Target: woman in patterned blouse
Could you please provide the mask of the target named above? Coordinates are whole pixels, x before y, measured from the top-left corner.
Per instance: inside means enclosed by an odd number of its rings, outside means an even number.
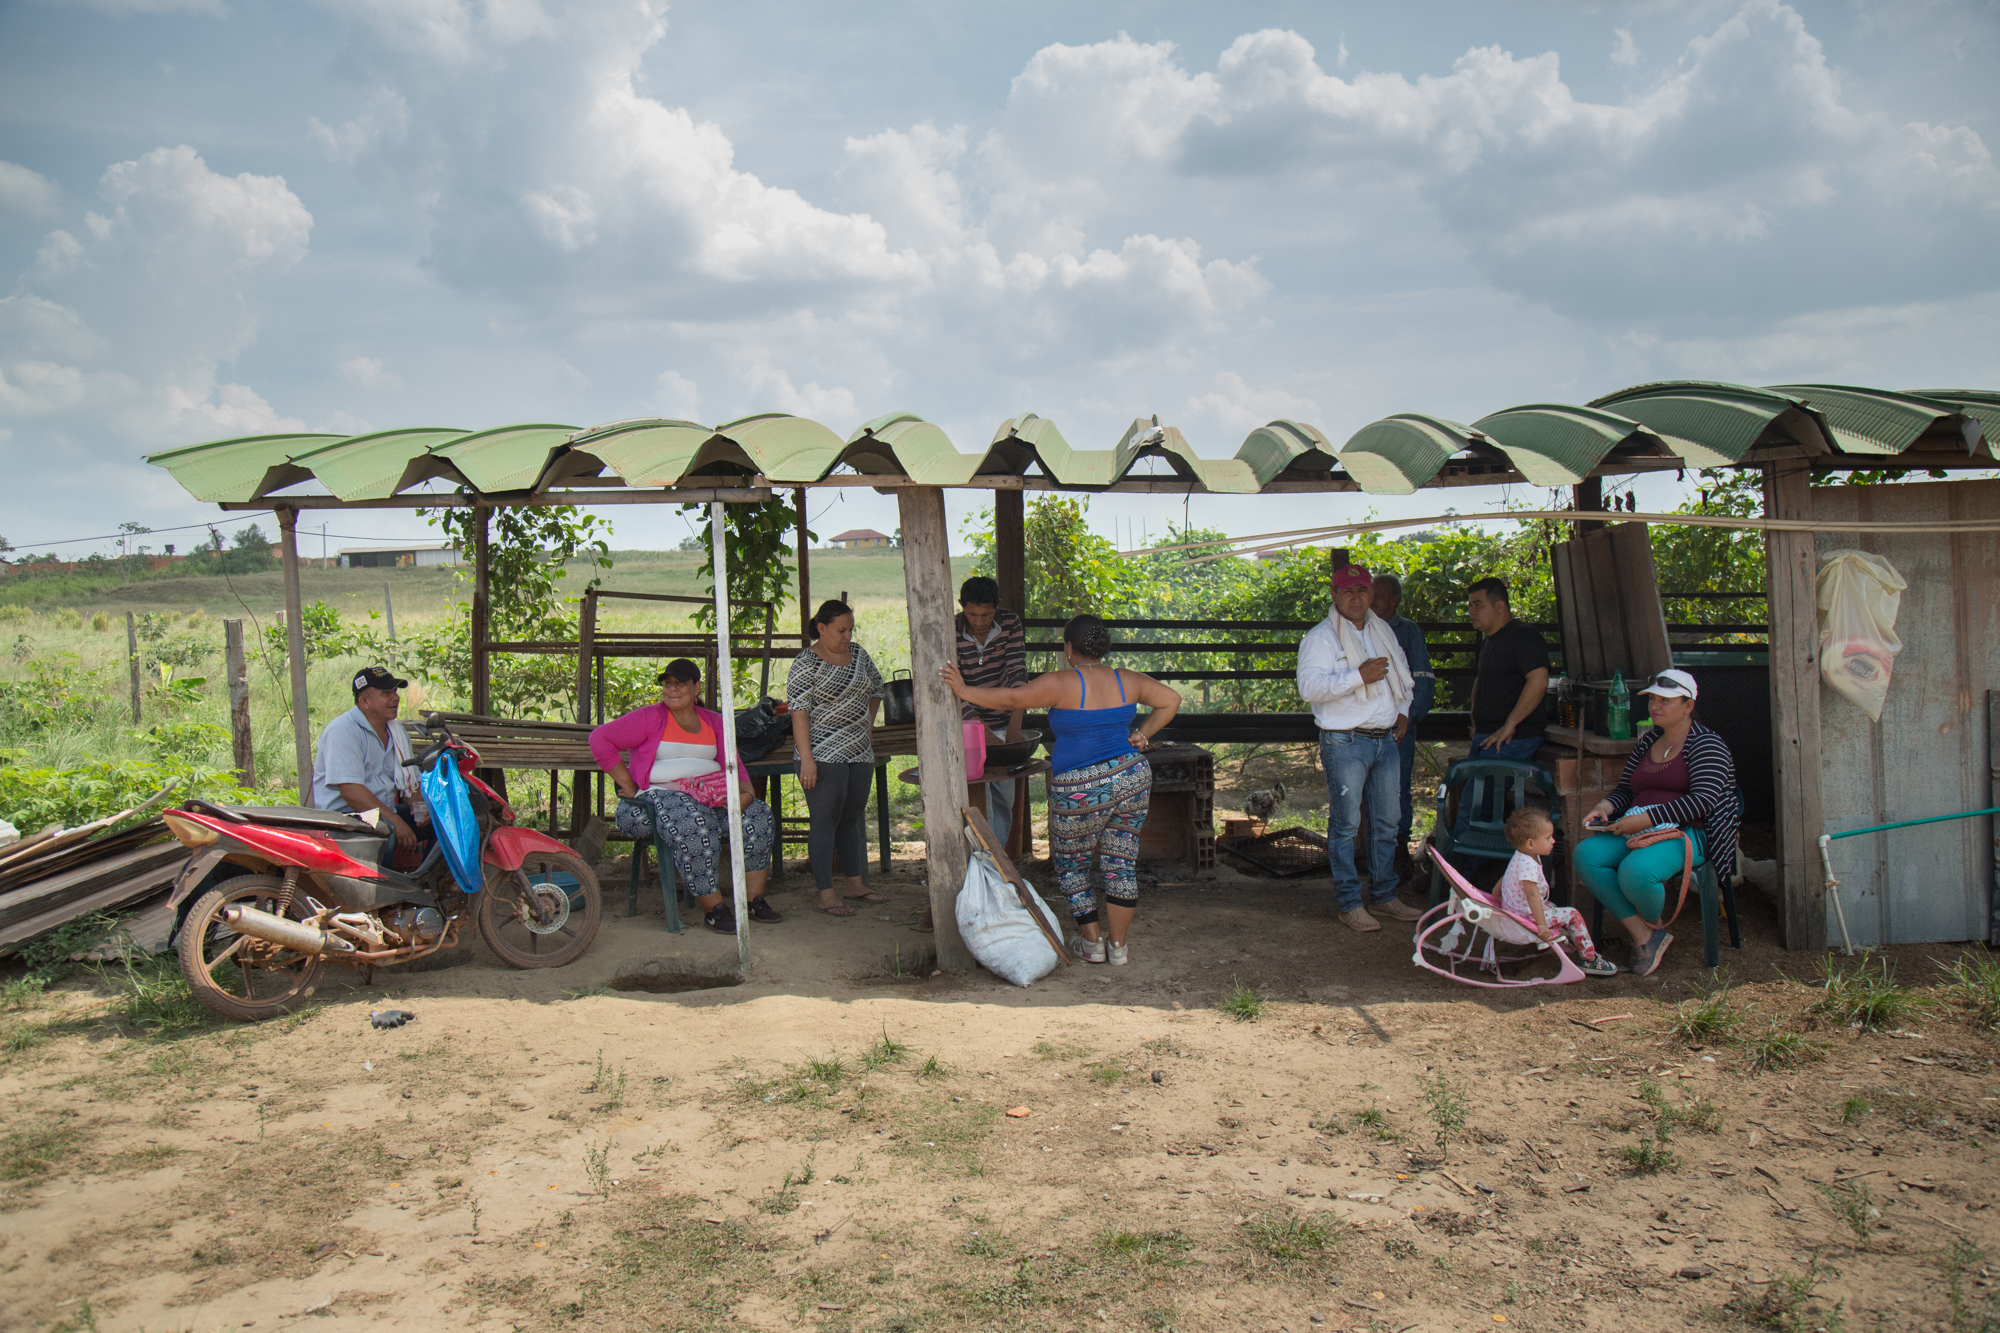
[[[808,849],[817,889],[816,911],[847,918],[857,912],[850,902],[884,902],[888,895],[871,891],[861,879],[866,857],[865,814],[875,761],[870,733],[884,693],[882,679],[867,652],[853,641],[855,618],[851,608],[838,600],[821,604],[812,621],[813,644],[793,660],[786,690],[798,763],[798,775],[809,812]],[[845,881],[845,893],[836,893],[833,883],[835,857]]]

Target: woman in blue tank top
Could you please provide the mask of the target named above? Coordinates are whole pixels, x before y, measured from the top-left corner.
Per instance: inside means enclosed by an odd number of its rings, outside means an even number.
[[[1073,945],[1082,961],[1124,965],[1129,959],[1127,937],[1137,906],[1136,858],[1139,833],[1148,812],[1152,773],[1141,752],[1173,718],[1181,702],[1179,693],[1143,674],[1104,665],[1111,648],[1109,632],[1099,617],[1079,614],[1063,630],[1065,669],[1044,674],[1016,689],[976,688],[965,685],[954,661],[946,661],[940,673],[956,697],[983,708],[1046,708],[1054,736],[1049,783],[1051,848],[1058,886],[1066,896],[1082,936]],[[1108,941],[1100,936],[1099,914],[1089,869],[1095,853],[1103,883]],[[1134,727],[1140,703],[1151,711]]]

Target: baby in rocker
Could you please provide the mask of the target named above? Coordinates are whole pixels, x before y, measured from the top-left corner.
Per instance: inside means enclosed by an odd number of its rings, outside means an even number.
[[[1615,964],[1599,957],[1579,911],[1571,907],[1554,907],[1548,903],[1549,891],[1541,859],[1554,851],[1556,831],[1546,811],[1525,806],[1510,813],[1504,830],[1515,852],[1498,884],[1502,908],[1516,916],[1533,921],[1536,935],[1544,941],[1555,941],[1558,931],[1567,936],[1575,951],[1580,970],[1593,977],[1610,977],[1619,971]]]

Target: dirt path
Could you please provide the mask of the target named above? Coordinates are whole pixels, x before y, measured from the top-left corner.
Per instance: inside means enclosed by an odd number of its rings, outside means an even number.
[[[83,984],[8,1015],[0,1089],[0,1326],[25,1329],[409,1328],[1374,1330],[1504,1328],[1954,1328],[1976,1328],[2000,1246],[1992,1147],[2000,1129],[1994,1042],[1947,1008],[1868,1035],[1808,1018],[1818,992],[1779,978],[1807,964],[1758,945],[1730,958],[1737,1034],[1799,1031],[1819,1060],[1758,1073],[1745,1043],[1682,1044],[1667,1034],[1699,950],[1663,976],[1489,996],[1426,979],[1409,966],[1406,935],[1352,936],[1333,923],[1319,888],[1234,879],[1149,896],[1128,969],[1071,967],[1024,991],[974,977],[908,977],[919,891],[908,867],[882,879],[895,899],[845,923],[804,911],[795,873],[744,985],[676,994],[610,990],[610,982],[733,962],[733,943],[699,928],[669,937],[656,911],[626,921],[622,875],[606,868],[614,914],[589,958],[558,973],[505,972],[488,961],[331,993],[288,1023],[146,1036]],[[1426,1092],[1467,1106],[1440,1162]],[[1250,1019],[1214,1007],[1238,978],[1272,998]],[[367,1011],[394,1001],[419,1014],[406,1028],[374,1031]],[[1624,1159],[1645,1140],[1678,1159],[1646,1174]],[[1907,980],[1934,975],[1914,953],[1896,961]]]

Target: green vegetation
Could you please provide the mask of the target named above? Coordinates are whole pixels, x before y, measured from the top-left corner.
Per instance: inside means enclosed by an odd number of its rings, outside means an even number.
[[[1262,1213],[1253,1216],[1245,1223],[1244,1234],[1251,1248],[1273,1264],[1285,1270],[1317,1266],[1327,1258],[1344,1236],[1346,1226],[1330,1213],[1299,1213],[1287,1211]]]
[[[1637,1144],[1626,1146],[1619,1155],[1638,1174],[1652,1174],[1677,1169],[1681,1160],[1670,1146],[1672,1129],[1677,1120],[1674,1108],[1667,1104],[1659,1084],[1649,1076],[1643,1076],[1640,1085],[1640,1096],[1651,1114],[1650,1134],[1643,1134]]]
[[[1186,1254],[1193,1249],[1193,1242],[1179,1230],[1163,1231],[1105,1231],[1098,1239],[1098,1249],[1105,1257],[1118,1259],[1143,1267],[1167,1266],[1176,1267],[1187,1264]]]
[[[1835,1215],[1854,1235],[1858,1242],[1864,1242],[1868,1239],[1873,1223],[1880,1213],[1865,1182],[1857,1179],[1826,1184],[1813,1181],[1813,1187],[1825,1200]]]
[[[1728,1003],[1728,991],[1724,989],[1702,998],[1683,1001],[1677,1004],[1668,1022],[1668,1033],[1676,1041],[1691,1047],[1732,1044],[1736,1039],[1736,1031],[1743,1022],[1743,1014]]]
[[[1822,997],[1811,1006],[1811,1011],[1841,1026],[1857,1026],[1864,1032],[1898,1027],[1928,1013],[1931,1007],[1915,990],[1894,983],[1887,958],[1873,971],[1866,958],[1851,969],[1842,966],[1829,957],[1820,963],[1823,976]]]
[[[1753,1073],[1795,1068],[1804,1063],[1824,1058],[1824,1045],[1771,1021],[1764,1032],[1749,1039],[1747,1045]]]
[[[1986,1256],[1980,1248],[1964,1236],[1955,1236],[1940,1260],[1946,1282],[1951,1321],[1951,1333],[1993,1333],[2000,1328],[2000,1297],[1989,1292],[1983,1299],[1968,1295],[1965,1286],[1966,1274],[1979,1272],[1985,1266]]]
[[[1839,1117],[1842,1123],[1849,1124],[1858,1123],[1872,1111],[1872,1105],[1866,1097],[1859,1094],[1853,1094],[1844,1099],[1839,1110]]]
[[[1772,1280],[1754,1295],[1746,1293],[1732,1301],[1729,1308],[1748,1322],[1784,1333],[1840,1333],[1844,1326],[1841,1314],[1845,1302],[1837,1302],[1831,1310],[1819,1310],[1812,1301],[1822,1278],[1839,1276],[1838,1270],[1821,1262],[1816,1252],[1811,1256],[1805,1273],[1774,1272]]]
[[[1468,1105],[1466,1097],[1451,1087],[1441,1072],[1433,1079],[1424,1081],[1422,1095],[1426,1113],[1434,1125],[1434,1141],[1441,1158],[1448,1157],[1450,1140],[1465,1130]]]
[[[1266,1004],[1266,998],[1253,988],[1238,980],[1234,980],[1230,988],[1217,1002],[1216,1007],[1223,1013],[1239,1021],[1254,1021],[1262,1015]]]
[[[1942,989],[1945,999],[1964,1009],[1964,1021],[1974,1027],[1990,1031],[2000,1026],[2000,960],[1984,949],[1963,954],[1950,965],[1941,965],[1950,979]]]

